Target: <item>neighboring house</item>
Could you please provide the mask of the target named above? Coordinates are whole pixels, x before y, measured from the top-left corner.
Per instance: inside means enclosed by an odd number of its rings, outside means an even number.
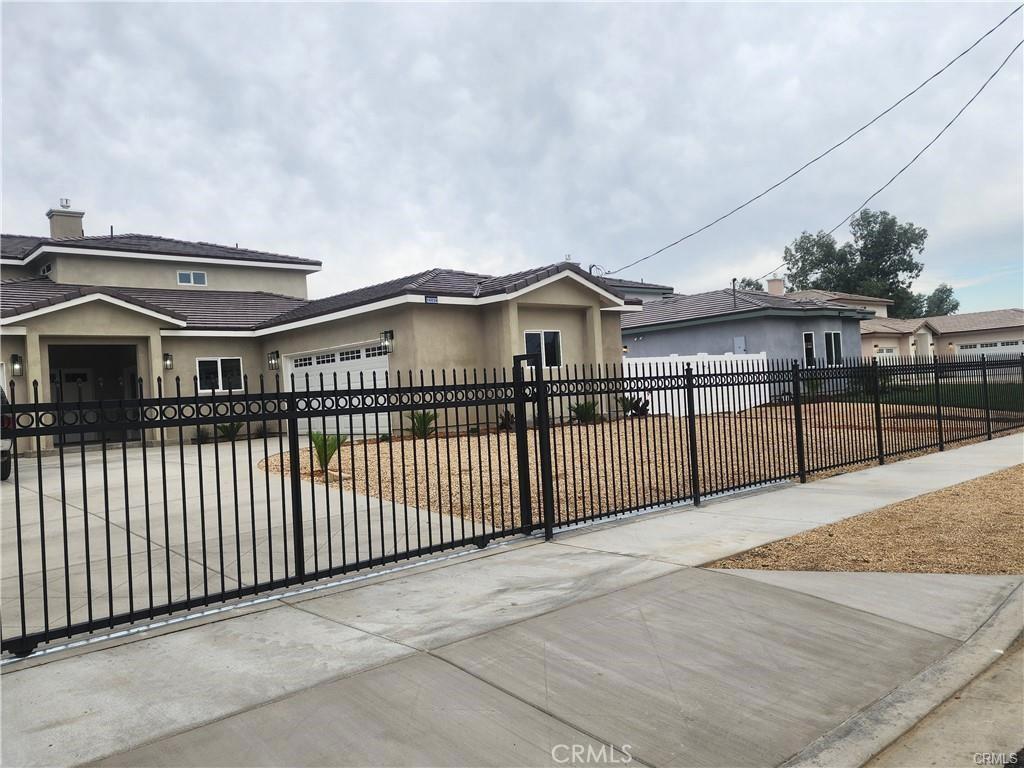
[[[821,361],[837,365],[843,358],[860,357],[860,320],[872,317],[869,311],[807,299],[797,299],[756,291],[723,289],[691,295],[675,295],[644,304],[642,312],[622,315],[622,333],[626,357],[660,357],[672,355],[765,353],[769,358],[797,359],[809,366]]]
[[[867,357],[891,357],[898,356],[928,358],[938,355],[971,354],[1003,355],[1024,353],[1024,309],[1005,309],[1000,310],[911,319],[879,318],[863,321],[861,331],[863,355]]]
[[[165,394],[176,394],[174,380],[180,376],[182,396],[194,395],[193,376],[203,393],[241,389],[244,375],[251,390],[257,389],[259,376],[296,375],[297,388],[318,388],[322,374],[327,387],[362,375],[367,384],[421,369],[451,370],[510,368],[514,354],[537,350],[547,365],[616,362],[621,359],[620,313],[640,308],[609,285],[568,262],[498,277],[437,268],[310,302],[306,297],[306,277],[322,267],[318,261],[224,246],[139,235],[83,237],[81,211],[50,210],[51,238],[2,235],[0,305],[2,377],[17,381],[19,401],[31,396],[30,382],[40,381],[40,400],[50,399],[59,380],[67,397],[115,399],[137,397],[135,382],[139,377],[148,396],[161,376]]]
[[[888,316],[888,308],[894,304],[893,300],[856,294],[815,289],[795,291],[783,294],[787,297],[801,299],[812,299],[835,305],[848,306],[866,310],[873,311],[876,318],[884,318]],[[769,293],[772,290],[771,281],[769,281]]]
[[[633,299],[639,299],[642,303],[663,298],[673,294],[674,290],[671,286],[617,278],[609,277],[603,277],[604,282],[626,298]]]

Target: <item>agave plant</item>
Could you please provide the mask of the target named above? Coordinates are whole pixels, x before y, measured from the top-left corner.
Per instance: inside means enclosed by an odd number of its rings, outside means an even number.
[[[597,401],[591,400],[579,401],[569,406],[569,408],[572,418],[581,423],[587,424],[601,421],[601,415],[598,410],[598,405]]]
[[[436,432],[436,428],[437,412],[423,410],[421,411],[413,411],[406,415],[410,423],[410,430],[413,436],[419,438],[428,438]]]
[[[616,398],[625,416],[633,416],[644,417],[648,415],[650,404],[646,398],[626,395]]]
[[[332,459],[342,444],[347,441],[347,436],[341,435],[326,435],[320,432],[312,432],[310,436],[313,447],[314,454],[321,469],[326,477],[328,468]]]
[[[243,422],[232,422],[230,423],[218,424],[216,428],[221,437],[228,441],[232,441],[236,439],[244,426]]]

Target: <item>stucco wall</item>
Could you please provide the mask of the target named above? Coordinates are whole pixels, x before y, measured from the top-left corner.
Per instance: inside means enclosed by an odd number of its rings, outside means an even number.
[[[307,298],[306,272],[282,268],[265,268],[164,261],[146,261],[141,259],[107,258],[74,254],[56,256],[54,271],[48,276],[56,282],[74,284],[166,288],[186,288],[177,284],[177,271],[201,271],[207,274],[207,285],[203,287],[188,287],[189,290],[216,290],[263,291],[301,298]],[[38,258],[32,265],[37,266]]]
[[[734,352],[734,336],[745,336],[746,353],[764,353],[770,358],[803,360],[803,333],[809,331],[815,334],[816,355],[823,358],[825,354],[824,335],[826,331],[839,331],[842,335],[843,357],[855,358],[862,354],[858,320],[837,317],[815,318],[759,317],[756,318],[728,320],[661,331],[624,329],[622,336],[623,343],[629,347],[626,357],[657,357],[670,355],[715,354]]]

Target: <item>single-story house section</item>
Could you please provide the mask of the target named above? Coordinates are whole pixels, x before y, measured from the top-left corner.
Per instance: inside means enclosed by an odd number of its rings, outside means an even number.
[[[604,282],[627,299],[638,299],[642,302],[660,299],[673,294],[674,290],[672,286],[646,282],[642,280],[638,281],[609,277],[603,277]]]
[[[675,295],[643,305],[643,311],[622,316],[622,333],[626,357],[663,357],[673,355],[765,353],[767,357],[800,360],[806,365],[837,364],[845,358],[860,357],[860,320],[873,317],[869,311],[807,299],[797,299],[756,291],[723,289],[690,295]]]
[[[176,394],[174,380],[180,377],[182,396],[194,395],[193,377],[201,393],[239,390],[247,378],[250,389],[257,389],[259,377],[296,376],[297,387],[331,386],[362,377],[367,384],[410,371],[468,369],[510,369],[514,354],[537,351],[546,366],[618,362],[621,358],[620,315],[641,306],[570,261],[498,277],[438,268],[315,300],[306,299],[306,275],[320,270],[320,262],[284,255],[142,235],[82,236],[81,211],[50,210],[51,237],[0,236],[4,283],[0,287],[0,357],[3,381],[15,380],[21,400],[34,380],[40,381],[40,400],[50,400],[59,381],[67,398],[135,398],[137,378],[148,396],[162,376],[165,394]]]
[[[1024,353],[1024,310],[1017,308],[912,319],[877,318],[864,321],[861,326],[862,349],[864,357],[909,357],[930,358],[936,355],[1000,355]]]
[[[794,291],[783,294],[788,297],[799,299],[813,299],[830,304],[846,306],[873,311],[876,318],[884,318],[888,316],[888,308],[894,304],[894,300],[851,293],[814,289]],[[769,292],[772,292],[772,281],[769,281]],[[781,288],[782,280],[778,280]]]

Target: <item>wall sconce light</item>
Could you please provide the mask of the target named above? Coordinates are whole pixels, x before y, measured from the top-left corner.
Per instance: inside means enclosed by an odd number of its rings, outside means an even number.
[[[879,345],[874,343],[873,348],[878,349],[879,347]]]
[[[173,355],[170,353],[163,353],[163,366],[165,370],[173,370]]]
[[[629,349],[628,345],[623,345],[622,348],[622,354],[624,355],[628,354]]]
[[[16,354],[12,354],[10,359],[12,375],[15,376],[22,376],[24,373],[24,365],[22,356]]]
[[[269,370],[274,371],[279,370],[280,366],[280,355],[279,351],[275,350],[267,353],[267,366]]]
[[[394,334],[393,330],[384,330],[380,332],[380,346],[384,348],[389,355],[393,351],[394,343]]]
[[[910,342],[910,346],[916,346],[916,340],[911,340]]]

